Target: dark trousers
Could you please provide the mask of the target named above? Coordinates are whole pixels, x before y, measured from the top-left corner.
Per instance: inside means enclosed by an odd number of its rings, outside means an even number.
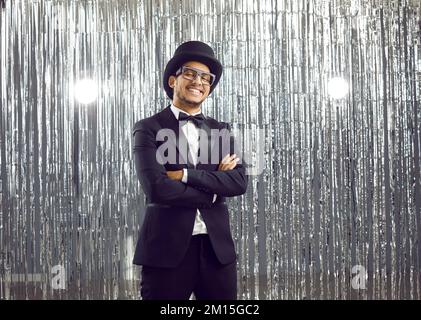
[[[207,234],[192,236],[191,242],[185,257],[180,264],[175,268],[160,268],[156,267],[142,266],[141,295],[143,300],[187,300],[193,292],[197,300],[213,300],[218,299],[229,300],[233,300],[237,299],[237,287],[236,262],[225,265],[220,264],[216,257]]]

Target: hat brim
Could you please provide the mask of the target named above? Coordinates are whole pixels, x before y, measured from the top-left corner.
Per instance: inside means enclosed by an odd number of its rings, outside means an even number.
[[[215,74],[215,80],[210,89],[210,95],[218,83],[222,74],[223,67],[219,61],[213,57],[202,54],[194,54],[184,53],[181,55],[176,55],[168,62],[164,71],[163,81],[163,85],[168,97],[172,100],[173,98],[173,88],[169,87],[168,80],[171,75],[175,75],[176,71],[185,63],[191,61],[196,61],[200,62],[204,64],[209,68],[211,73]]]

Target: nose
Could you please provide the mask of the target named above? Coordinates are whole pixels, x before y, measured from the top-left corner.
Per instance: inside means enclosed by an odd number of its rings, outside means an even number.
[[[199,79],[200,84],[202,84],[202,81],[200,76],[199,75],[198,73],[196,76],[192,81],[194,83],[196,83]]]

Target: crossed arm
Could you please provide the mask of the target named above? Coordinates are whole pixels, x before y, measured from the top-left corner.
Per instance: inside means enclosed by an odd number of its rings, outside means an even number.
[[[220,196],[229,197],[240,195],[246,192],[247,184],[247,177],[245,174],[245,170],[243,166],[239,164],[237,164],[240,159],[234,154],[233,155],[227,154],[221,161],[218,167],[218,171],[210,171],[195,169],[187,169],[187,185],[189,185],[204,191],[215,194]],[[183,170],[178,170],[176,171],[167,171],[168,177],[174,180],[182,181],[183,175]]]
[[[164,166],[157,161],[156,156],[157,148],[155,142],[155,136],[152,130],[146,127],[141,121],[136,126],[134,130],[134,143],[133,147],[136,172],[139,180],[146,195],[150,202],[169,205],[199,208],[210,207],[213,199],[213,195],[209,193],[202,191],[187,185],[179,181],[173,180],[168,177]]]
[[[155,142],[155,137],[152,130],[145,126],[140,121],[136,126],[134,132],[134,144],[133,148],[136,171],[144,191],[146,195],[151,202],[171,205],[175,205],[198,208],[207,207],[211,207],[215,193],[220,196],[234,196],[242,194],[246,191],[248,179],[245,173],[245,169],[243,165],[237,163],[238,161],[235,155],[224,157],[218,167],[218,171],[210,171],[194,169],[188,169],[188,178],[186,184],[181,182],[182,174],[182,170],[172,171],[166,171],[165,167],[156,160],[156,156],[157,148]],[[231,142],[233,148],[233,139]]]

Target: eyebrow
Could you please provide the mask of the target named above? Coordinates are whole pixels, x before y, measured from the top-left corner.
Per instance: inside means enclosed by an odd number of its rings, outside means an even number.
[[[192,69],[196,71],[198,71],[202,73],[206,73],[213,74],[209,71],[206,71],[193,67],[185,65],[183,66],[191,69]]]

